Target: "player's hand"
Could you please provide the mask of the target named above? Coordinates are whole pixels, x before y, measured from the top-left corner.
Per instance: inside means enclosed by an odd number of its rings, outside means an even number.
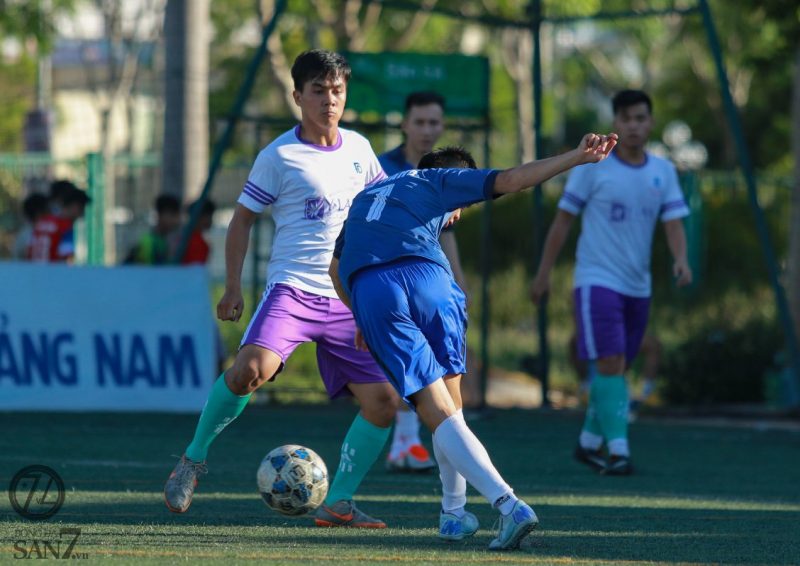
[[[692,284],[693,277],[692,270],[685,259],[675,261],[673,268],[673,274],[676,280],[676,286],[681,287]]]
[[[543,297],[549,293],[550,287],[550,281],[549,276],[545,276],[537,274],[537,275],[532,282],[529,289],[529,294],[531,299],[534,304],[539,305]]]
[[[459,208],[454,211],[448,220],[445,225],[445,228],[448,228],[460,220],[462,213],[463,209]]]
[[[616,145],[618,140],[617,134],[613,133],[602,135],[590,133],[583,137],[577,149],[581,159],[581,163],[595,163],[601,161],[607,157]]]
[[[369,351],[365,340],[360,328],[357,327],[355,335],[354,344],[357,350],[366,352]]]
[[[217,305],[217,318],[223,321],[230,321],[237,322],[241,317],[243,312],[244,302],[242,295],[241,290],[231,290],[226,288],[225,292]]]

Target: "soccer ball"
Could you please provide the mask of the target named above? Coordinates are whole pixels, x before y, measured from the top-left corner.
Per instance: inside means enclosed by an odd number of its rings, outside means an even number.
[[[268,507],[284,515],[293,516],[302,515],[319,507],[326,497],[329,485],[327,468],[322,458],[309,448],[297,445],[285,445],[274,449],[265,456],[257,470],[257,485],[262,498]]]

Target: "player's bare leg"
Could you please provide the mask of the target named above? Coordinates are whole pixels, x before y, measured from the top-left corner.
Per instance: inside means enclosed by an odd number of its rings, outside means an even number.
[[[239,351],[233,365],[215,383],[200,417],[193,440],[167,480],[164,491],[165,503],[170,511],[178,513],[186,512],[191,504],[198,477],[207,471],[205,462],[209,446],[225,427],[240,415],[254,391],[277,373],[281,366],[282,360],[275,352],[253,345],[246,345]]]

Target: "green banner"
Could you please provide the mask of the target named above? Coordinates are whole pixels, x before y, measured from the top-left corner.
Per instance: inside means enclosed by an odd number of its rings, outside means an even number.
[[[488,61],[485,57],[458,55],[436,55],[417,53],[348,53],[347,57],[353,72],[348,88],[347,107],[361,114],[373,112],[384,115],[390,112],[403,112],[406,95],[416,91],[435,91],[445,97],[447,115],[482,119],[488,115],[489,71]]]

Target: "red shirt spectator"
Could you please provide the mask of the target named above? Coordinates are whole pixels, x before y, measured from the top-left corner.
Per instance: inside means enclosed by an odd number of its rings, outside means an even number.
[[[204,264],[207,262],[210,252],[210,246],[203,237],[201,230],[194,230],[190,236],[182,262],[184,264]]]
[[[65,218],[51,214],[47,214],[35,222],[29,249],[29,260],[45,262],[60,262],[69,260],[74,254],[74,244],[73,219]]]
[[[42,262],[70,262],[75,253],[74,230],[74,222],[84,215],[85,207],[90,200],[88,196],[80,189],[72,188],[63,197],[62,206],[58,214],[47,214],[38,219],[34,225],[28,255],[31,260]]]

